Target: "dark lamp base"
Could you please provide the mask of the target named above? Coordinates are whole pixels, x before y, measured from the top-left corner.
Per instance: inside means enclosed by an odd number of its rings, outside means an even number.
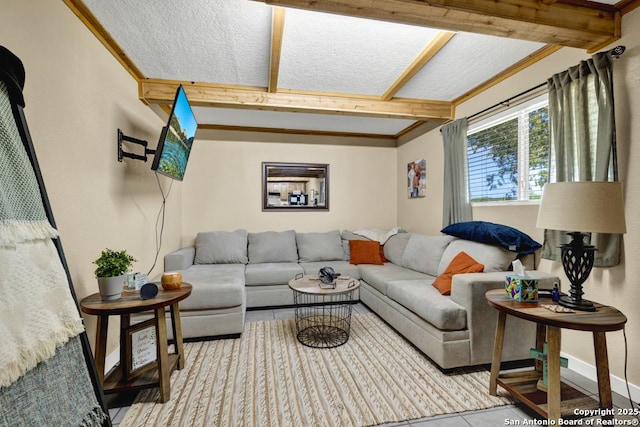
[[[576,310],[583,311],[596,311],[595,307],[591,301],[582,299],[580,300],[575,300],[568,296],[564,296],[560,298],[558,303],[562,306]]]
[[[572,309],[582,311],[594,311],[596,310],[592,302],[582,298],[583,293],[582,286],[587,279],[590,273],[594,263],[594,257],[595,247],[590,245],[585,245],[584,240],[585,234],[577,232],[568,233],[572,238],[570,243],[561,245],[561,252],[563,268],[570,283],[569,295],[561,298],[558,304]]]

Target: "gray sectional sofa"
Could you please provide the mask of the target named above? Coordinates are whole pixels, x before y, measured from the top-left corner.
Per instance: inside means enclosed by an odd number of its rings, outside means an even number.
[[[297,233],[293,231],[249,233],[244,230],[198,233],[194,246],[180,249],[165,256],[165,271],[181,271],[184,281],[193,284],[192,295],[180,303],[183,336],[187,338],[204,337],[243,333],[245,311],[249,308],[293,305],[293,296],[287,282],[298,274],[317,274],[321,267],[330,266],[343,275],[355,277],[361,280],[360,300],[444,369],[490,363],[497,312],[486,303],[484,295],[489,289],[503,288],[506,272],[517,255],[499,247],[446,236],[430,236],[414,233],[399,233],[390,237],[383,246],[386,262],[382,265],[350,264],[350,240],[367,238],[348,232]],[[503,360],[527,359],[535,338],[535,328],[533,324],[508,318]],[[453,276],[451,295],[442,295],[432,284],[433,280],[445,270],[453,258],[462,250],[485,266],[483,273],[458,274]],[[530,276],[539,278],[541,287],[550,288],[559,278],[531,270]]]

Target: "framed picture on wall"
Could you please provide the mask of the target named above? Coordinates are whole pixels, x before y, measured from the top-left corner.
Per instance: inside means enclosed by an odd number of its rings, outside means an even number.
[[[424,158],[408,163],[407,170],[407,192],[409,198],[420,198],[426,196],[426,161]]]

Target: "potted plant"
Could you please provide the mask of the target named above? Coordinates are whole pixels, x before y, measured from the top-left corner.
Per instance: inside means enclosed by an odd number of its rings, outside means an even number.
[[[97,279],[100,293],[103,300],[115,300],[120,298],[123,287],[126,281],[126,273],[131,270],[132,263],[136,261],[134,257],[128,254],[126,250],[116,251],[107,248],[103,250],[100,257],[93,262],[98,266],[95,271],[95,275]]]

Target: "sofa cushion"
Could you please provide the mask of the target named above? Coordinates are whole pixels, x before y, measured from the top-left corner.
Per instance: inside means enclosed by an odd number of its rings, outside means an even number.
[[[344,253],[341,236],[338,230],[322,233],[296,233],[296,240],[299,262],[311,262],[337,260],[344,260]]]
[[[506,250],[500,247],[471,241],[462,239],[455,238],[449,245],[442,256],[441,262],[438,267],[438,275],[442,274],[457,254],[464,251],[478,262],[484,265],[484,272],[504,271],[508,270],[512,261],[516,258],[517,254]]]
[[[448,236],[429,236],[418,234],[412,234],[407,243],[402,259],[402,266],[417,271],[433,276],[439,275],[438,270],[442,256],[448,246],[455,238]]]
[[[170,271],[183,270],[188,268],[194,264],[195,258],[195,246],[191,246],[179,249],[164,256],[164,271]]]
[[[434,280],[433,285],[442,295],[450,295],[452,279],[453,275],[458,274],[482,272],[484,269],[484,265],[479,263],[465,252],[459,252],[453,259],[443,273]]]
[[[346,261],[320,261],[318,262],[299,263],[303,270],[305,275],[318,275],[320,268],[327,266],[332,267],[336,273],[340,273],[342,277],[343,276],[347,276],[352,277],[358,279],[360,278],[360,270],[357,265],[353,265]]]
[[[187,269],[182,271],[183,281],[192,285],[192,291],[191,295],[179,303],[180,310],[201,310],[234,307],[244,304],[245,298],[245,276],[244,272],[245,268],[245,264],[210,264],[208,265],[194,265]]]
[[[245,271],[246,285],[249,286],[274,285],[279,285],[286,284],[298,274],[303,274],[304,272],[303,268],[297,263],[261,263],[259,264],[247,264]]]
[[[384,254],[387,260],[397,265],[402,265],[402,259],[405,249],[410,238],[412,234],[408,233],[400,233],[390,237],[387,241],[384,246]]]
[[[391,263],[388,263],[382,266],[378,265],[369,265],[367,264],[359,265],[361,279],[384,295],[386,295],[388,283],[395,280],[402,280],[419,279],[432,281],[434,277],[412,270],[395,265]]]
[[[289,229],[288,231],[276,232],[271,231],[256,233],[248,233],[248,253],[249,263],[255,264],[264,263],[297,262],[298,260],[295,231]]]
[[[230,232],[224,231],[202,232],[197,234],[195,246],[196,250],[194,264],[245,264],[248,262],[247,253],[247,231],[242,229]]]
[[[349,240],[350,256],[350,264],[371,264],[380,265],[384,264],[381,254],[381,247],[378,241]]]
[[[389,282],[387,289],[387,296],[391,299],[397,302],[439,329],[444,330],[461,330],[466,328],[466,311],[463,307],[452,301],[450,297],[441,295],[438,290],[431,285],[432,280],[400,280]]]
[[[350,259],[350,253],[349,240],[360,240],[367,241],[371,240],[361,235],[357,235],[352,232],[344,229],[341,233],[342,242],[344,253],[344,260],[349,261]]]
[[[534,240],[528,235],[515,228],[500,224],[483,221],[468,221],[451,224],[440,231],[447,234],[468,240],[501,246],[505,249],[522,254],[532,254],[543,246]]]

